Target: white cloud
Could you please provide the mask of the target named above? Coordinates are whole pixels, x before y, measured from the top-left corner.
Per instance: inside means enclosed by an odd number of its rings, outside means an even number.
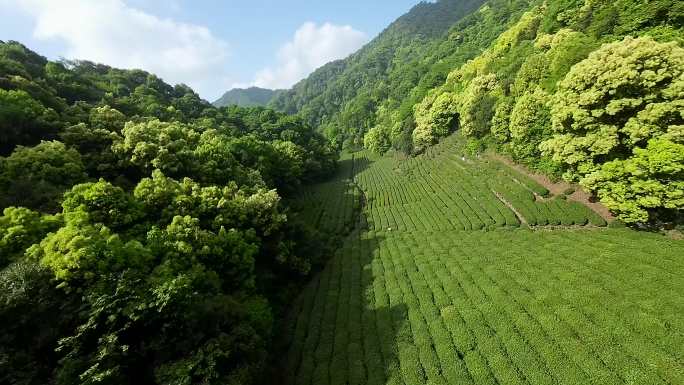
[[[311,22],[307,22],[296,31],[293,39],[279,48],[277,67],[263,69],[257,73],[253,85],[266,88],[289,88],[297,82],[307,76],[314,70],[331,61],[343,58],[354,52],[369,40],[367,35],[348,26],[339,26],[328,23],[323,24],[319,26]]]
[[[224,75],[228,57],[228,44],[215,36],[205,27],[161,18],[128,6],[121,0],[13,0],[35,18],[34,36],[39,39],[55,39],[64,42],[67,47],[66,57],[95,61],[116,67],[142,69],[156,74],[171,84],[186,83],[207,99],[213,100],[229,82]]]

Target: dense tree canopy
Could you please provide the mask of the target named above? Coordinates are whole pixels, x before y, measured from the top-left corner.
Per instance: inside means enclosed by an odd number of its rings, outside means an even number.
[[[632,147],[643,145],[652,137],[674,130],[679,130],[684,121],[682,114],[684,83],[684,50],[675,43],[657,43],[649,38],[627,38],[623,41],[605,45],[593,53],[585,60],[575,65],[559,84],[551,105],[551,114],[554,132],[558,133],[544,144],[544,149],[558,160],[569,165],[568,177],[580,178],[600,168],[600,162],[607,159],[620,158],[631,153]]]
[[[8,158],[0,158],[0,189],[4,206],[21,205],[46,211],[53,211],[58,207],[62,193],[75,184],[84,181],[88,178],[79,151],[66,147],[63,143],[56,141],[44,141],[34,147],[17,147]]]
[[[568,166],[566,176],[570,179],[579,179],[583,185],[597,191],[599,197],[626,222],[648,222],[650,212],[656,213],[665,209],[678,211],[684,208],[682,197],[682,146],[684,142],[684,50],[675,43],[658,43],[649,38],[627,38],[622,41],[605,45],[574,66],[560,84],[551,104],[554,136],[542,144],[541,149]]]
[[[325,176],[335,170],[337,155],[325,138],[297,116],[289,116],[265,108],[213,107],[185,85],[170,86],[151,74],[137,70],[120,70],[88,62],[50,62],[16,42],[0,43],[0,208],[4,208],[0,222],[0,320],[6,327],[0,335],[0,382],[16,384],[117,384],[122,383],[247,384],[258,383],[266,363],[275,318],[321,257],[321,251],[307,246],[313,233],[298,229],[281,197],[296,193],[301,185]]]

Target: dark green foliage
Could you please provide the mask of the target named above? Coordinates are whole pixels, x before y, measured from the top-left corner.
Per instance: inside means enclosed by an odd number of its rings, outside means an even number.
[[[45,107],[39,102],[34,99],[27,93],[21,90],[8,90],[0,89],[0,155],[4,155],[10,152],[17,145],[29,145],[34,144],[42,138],[51,138],[55,136],[57,123],[57,115],[54,110]]]
[[[63,143],[55,141],[43,142],[34,147],[17,147],[8,158],[0,158],[0,189],[1,195],[0,206],[24,206],[50,212],[54,212],[57,208],[64,192],[75,184],[85,181],[87,177],[81,156],[76,150],[67,148]]]
[[[26,385],[46,384],[46,379],[51,377],[61,355],[55,351],[56,341],[70,331],[74,327],[78,312],[78,302],[74,296],[70,297],[55,287],[54,274],[47,268],[34,261],[22,260],[12,264],[0,271],[0,323],[4,326],[0,338],[0,382],[9,384]]]

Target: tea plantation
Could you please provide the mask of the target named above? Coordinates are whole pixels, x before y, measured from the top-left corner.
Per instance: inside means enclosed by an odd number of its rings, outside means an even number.
[[[684,243],[656,234],[606,227],[606,221],[582,204],[554,196],[536,182],[496,161],[464,155],[456,139],[451,139],[412,160],[373,156],[362,152],[345,155],[337,179],[311,188],[302,197],[305,216],[319,227],[348,235],[339,249],[300,297],[280,330],[286,352],[281,359],[283,383],[300,385],[349,384],[568,384],[684,384]]]

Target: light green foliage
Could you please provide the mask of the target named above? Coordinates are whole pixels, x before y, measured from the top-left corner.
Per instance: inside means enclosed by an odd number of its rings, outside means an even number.
[[[516,75],[515,81],[511,88],[514,95],[518,97],[522,96],[525,92],[532,91],[540,84],[541,84],[548,74],[549,68],[548,58],[543,54],[537,53],[532,55],[531,55],[524,61]]]
[[[540,83],[548,90],[554,90],[557,82],[565,76],[573,65],[586,58],[590,52],[597,48],[597,43],[582,32],[574,31],[570,29],[562,29],[552,35],[544,35],[539,37],[535,42],[536,47],[545,51],[544,55],[548,62],[548,69],[546,72],[547,79]]]
[[[9,157],[0,160],[0,188],[3,200],[0,204],[6,206],[21,204],[30,208],[50,211],[55,210],[58,206],[62,193],[75,184],[86,180],[87,176],[80,155],[76,150],[67,148],[63,143],[55,141],[41,143],[34,147],[17,147]]]
[[[74,286],[79,286],[83,284],[80,280],[93,281],[102,275],[119,272],[131,268],[140,268],[150,261],[150,253],[137,241],[125,242],[118,235],[114,234],[106,227],[88,225],[83,218],[70,218],[66,225],[54,233],[50,234],[37,245],[32,246],[28,251],[28,255],[53,271],[56,278],[64,282],[68,285],[73,282]]]
[[[62,222],[61,216],[43,215],[37,212],[25,208],[9,207],[3,210],[3,214],[0,218],[0,269],[15,261],[22,259],[24,253],[28,247],[38,242],[50,232],[56,230],[61,226]]]
[[[246,184],[259,183],[260,177],[254,173],[251,174],[246,170],[242,166],[231,152],[231,137],[221,133],[216,130],[211,129],[202,133],[198,143],[193,152],[193,156],[197,162],[193,162],[198,168],[193,174],[197,175],[202,181],[218,184],[226,184],[232,181],[242,184]]]
[[[138,203],[133,200],[123,189],[101,179],[101,180],[95,183],[89,183],[77,185],[64,194],[64,199],[62,202],[63,213],[69,217],[75,213],[82,213],[87,214],[88,221],[95,223],[103,224],[108,227],[115,230],[128,227],[140,220],[142,216],[141,210]]]
[[[523,14],[516,23],[498,36],[491,46],[478,56],[451,72],[448,77],[447,84],[456,84],[467,85],[470,81],[474,81],[479,77],[489,75],[491,71],[489,68],[495,61],[509,52],[524,41],[534,39],[536,35],[537,30],[542,14],[541,9],[536,8]]]
[[[157,168],[172,175],[190,175],[192,170],[197,167],[193,151],[197,146],[200,137],[199,133],[186,125],[176,122],[162,122],[158,120],[140,123],[128,122],[122,130],[122,137],[115,142],[112,147],[115,154],[129,159],[131,163],[141,168],[146,174]]]
[[[432,95],[424,100],[421,104],[417,105],[415,113],[416,126],[413,132],[413,143],[416,148],[422,148],[431,144],[452,132],[458,127],[459,111],[459,101],[455,94],[445,92]]]
[[[481,138],[494,130],[496,139],[503,142],[508,136],[507,115],[510,111],[510,101],[497,101],[505,95],[505,87],[495,73],[491,73],[491,68],[498,60],[519,47],[523,42],[534,39],[541,17],[541,11],[537,9],[526,13],[509,29],[504,32],[492,43],[491,47],[450,73],[444,86],[433,91],[415,106],[415,115],[414,145],[424,147],[434,143],[436,138],[442,137],[454,130],[455,127],[451,120],[457,118],[459,122],[458,126],[466,136]],[[536,71],[536,68],[531,68],[529,72]],[[491,12],[483,8],[482,12]],[[535,72],[534,76],[540,76]]]
[[[480,137],[489,133],[491,126],[491,121],[494,115],[494,111],[496,100],[494,95],[500,91],[495,73],[475,77],[466,89],[461,97],[460,116],[460,124],[463,134],[467,136]]]
[[[287,219],[284,214],[279,213],[279,204],[280,198],[275,190],[258,190],[253,192],[240,190],[234,182],[226,186],[210,186],[204,187],[188,178],[180,182],[165,176],[159,171],[154,171],[151,178],[144,178],[135,189],[134,194],[135,198],[144,205],[144,208],[150,216],[158,216],[163,223],[168,223],[179,213],[202,219],[204,224],[208,225],[213,231],[219,231],[221,227],[259,230],[260,235],[270,235],[277,232]]]
[[[224,290],[248,290],[254,288],[254,266],[255,256],[258,250],[254,237],[246,236],[234,229],[227,230],[222,225],[217,232],[202,228],[199,218],[187,216],[175,216],[164,229],[152,228],[148,235],[150,246],[162,260],[161,264],[156,267],[154,280],[160,277],[172,278],[198,268],[207,269],[218,276],[210,278],[215,280],[222,279]],[[198,280],[193,286],[206,284]],[[197,277],[202,279],[206,277]]]
[[[684,144],[675,142],[663,137],[650,140],[645,148],[634,148],[633,156],[624,160],[614,160],[603,164],[599,170],[586,176],[580,183],[595,192],[606,206],[617,214],[619,219],[626,223],[647,222],[657,214],[659,210],[669,211],[661,214],[660,218],[666,220],[675,220],[684,208],[684,180],[680,177],[684,171]]]
[[[654,172],[643,174],[639,169],[649,162],[636,158],[650,159],[643,151],[656,150],[661,146],[647,146],[651,139],[665,138],[676,143],[682,143],[682,127],[684,123],[684,50],[675,43],[658,43],[649,38],[626,38],[620,42],[607,44],[573,67],[559,87],[551,102],[551,112],[555,136],[540,145],[541,151],[567,166],[566,179],[583,180],[584,185],[596,188],[600,196],[605,197],[607,204],[629,222],[640,222],[656,218],[645,214],[647,209],[654,215],[662,209],[672,209],[678,205],[669,203],[669,199],[649,200],[645,196],[656,195],[657,186],[667,181],[678,182],[677,173],[662,175]],[[615,172],[623,162],[641,175],[644,196],[637,192],[642,184],[636,184],[634,192],[618,192],[616,186],[627,186],[631,184],[629,171]],[[613,188],[602,185],[599,180],[611,181]],[[670,158],[674,163],[668,168],[676,168],[676,158]]]
[[[369,130],[364,136],[364,148],[368,149],[374,152],[382,154],[386,152],[391,147],[390,137],[383,127],[384,126],[376,125]]]
[[[543,151],[569,166],[568,178],[576,179],[599,169],[598,159],[624,158],[630,156],[632,147],[643,146],[648,139],[656,134],[663,133],[683,122],[683,117],[676,113],[684,85],[684,50],[673,43],[658,43],[648,38],[627,38],[622,41],[605,45],[591,54],[589,58],[575,65],[559,86],[558,92],[554,95],[551,106],[553,129],[557,134],[541,146]],[[644,120],[650,123],[642,133],[639,122]],[[665,106],[653,106],[661,103]],[[668,103],[675,103],[671,108]]]
[[[541,141],[549,137],[551,133],[551,126],[549,110],[546,105],[550,96],[538,87],[536,90],[526,93],[517,99],[516,103],[511,112],[510,117],[510,133],[512,149],[514,156],[520,160],[526,160],[530,162],[540,157],[538,147]]]
[[[106,130],[112,132],[119,132],[123,129],[126,122],[127,121],[126,116],[117,110],[107,105],[99,107],[93,108],[90,112],[89,120],[91,128],[95,130]]]
[[[502,143],[507,142],[510,137],[510,120],[511,112],[514,107],[514,99],[509,97],[504,97],[497,100],[494,114],[491,125],[491,131],[492,135],[498,142]]]
[[[406,124],[414,125],[413,118],[402,121],[398,111],[393,109],[394,103],[390,101],[387,101],[377,109],[375,121],[376,125],[369,129],[364,136],[364,148],[368,149],[379,154],[383,154],[391,148],[408,153],[412,152],[411,134],[412,128],[407,127]]]

